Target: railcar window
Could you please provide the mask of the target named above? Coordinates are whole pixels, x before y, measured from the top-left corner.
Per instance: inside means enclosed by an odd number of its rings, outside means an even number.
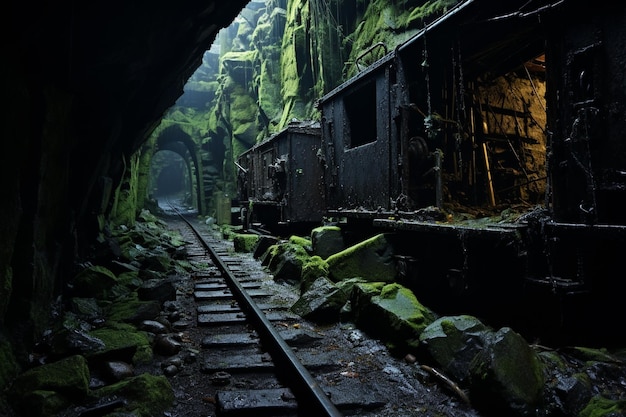
[[[377,133],[377,119],[376,86],[375,82],[369,82],[348,95],[344,98],[344,103],[346,114],[346,118],[349,122],[349,131],[346,140],[346,147],[352,148],[376,141]]]

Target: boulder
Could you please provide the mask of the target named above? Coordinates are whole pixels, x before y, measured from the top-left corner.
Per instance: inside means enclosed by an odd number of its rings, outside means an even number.
[[[419,302],[411,290],[399,284],[375,283],[356,283],[352,292],[352,312],[359,327],[376,337],[386,342],[392,350],[408,351],[415,350],[419,344],[419,337],[423,330],[437,318],[433,312]]]
[[[156,301],[162,304],[167,301],[176,300],[176,290],[171,280],[162,280],[153,279],[151,280],[145,281],[137,291],[138,298],[143,301]]]
[[[337,226],[322,226],[312,230],[311,235],[312,250],[313,254],[325,259],[334,254],[340,252],[345,249],[345,243],[341,229]]]
[[[388,241],[385,234],[379,234],[328,257],[326,260],[329,266],[329,278],[335,282],[345,279],[359,277],[367,281],[378,282],[391,282],[395,280],[397,273],[393,256],[394,252],[392,246]]]
[[[305,293],[316,280],[321,277],[328,277],[329,270],[328,263],[320,257],[315,255],[306,260],[302,266],[301,277],[301,281],[300,290],[302,294]]]
[[[269,271],[274,275],[274,280],[281,282],[286,282],[292,284],[300,282],[303,265],[310,256],[307,252],[301,245],[287,242],[272,246],[268,251],[266,258]]]
[[[90,266],[79,273],[75,276],[72,282],[73,292],[74,296],[88,298],[106,299],[111,289],[118,283],[115,274],[108,269],[102,266]]]
[[[478,409],[515,416],[523,416],[534,415],[535,410],[541,406],[542,394],[545,381],[541,363],[537,355],[523,337],[508,327],[504,327],[495,332],[486,341],[484,349],[480,350],[469,364],[470,378],[470,397],[473,405]]]
[[[233,238],[233,244],[235,252],[252,252],[254,249],[260,237],[259,235],[255,234],[235,234]]]
[[[507,327],[495,331],[471,316],[463,316],[441,317],[425,328],[420,337],[421,347],[443,372],[454,381],[469,388],[471,402],[474,407],[485,412],[515,416],[532,416],[536,408],[541,406],[544,383],[544,369],[539,357],[522,336]]]
[[[309,320],[319,322],[333,322],[338,320],[340,311],[343,306],[347,301],[347,296],[331,281],[328,278],[321,276],[314,281],[310,287],[291,307],[291,311]]]
[[[469,365],[472,360],[484,347],[489,334],[494,331],[473,316],[461,315],[459,316],[448,316],[439,318],[426,327],[420,335],[421,350],[449,377],[461,384],[469,382]]]
[[[74,399],[78,400],[86,398],[89,392],[90,373],[86,359],[80,355],[74,355],[57,361],[27,370],[16,379],[11,389],[12,399],[24,415],[35,416],[53,415],[69,404]]]

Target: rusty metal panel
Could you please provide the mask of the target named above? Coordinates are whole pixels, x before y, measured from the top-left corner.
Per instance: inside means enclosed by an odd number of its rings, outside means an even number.
[[[397,152],[392,152],[395,146],[391,124],[390,82],[391,60],[387,60],[385,65],[381,65],[362,76],[353,83],[324,100],[321,105],[323,117],[324,142],[323,147],[326,159],[327,199],[330,209],[354,209],[370,211],[389,210],[392,194],[396,188],[392,185],[397,177]]]
[[[594,20],[577,23],[571,22],[559,32],[562,42],[548,43],[548,50],[554,67],[562,70],[551,73],[548,111],[552,112],[555,125],[549,164],[554,214],[559,222],[622,224],[626,221],[626,144],[624,133],[626,129],[626,105],[624,65],[626,58],[626,50],[623,46],[626,35],[626,14],[623,6],[614,5],[615,9],[600,10]],[[616,13],[620,6],[622,13]]]
[[[323,193],[323,167],[319,155],[321,140],[319,122],[293,122],[286,128],[253,147],[240,156],[238,163],[245,172],[241,181],[246,183],[245,189],[247,197],[243,204],[252,204],[256,220],[266,223],[288,222],[292,223],[321,221],[325,210],[325,203]]]
[[[287,217],[290,221],[299,222],[321,222],[325,209],[323,173],[323,165],[319,155],[321,143],[320,131],[318,128],[315,134],[295,132],[289,135],[290,157],[288,164],[288,178]]]

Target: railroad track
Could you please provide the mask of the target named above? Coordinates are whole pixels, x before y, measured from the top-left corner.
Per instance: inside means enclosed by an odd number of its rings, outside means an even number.
[[[232,255],[232,243],[199,232],[182,214],[177,222],[172,220],[167,223],[179,230],[186,241],[190,242],[187,248],[188,256],[197,264],[206,263],[207,269],[198,271],[195,276],[194,295],[197,306],[197,326],[203,328],[202,351],[203,363],[201,368],[210,383],[222,387],[215,394],[216,416],[272,416],[283,415],[306,416],[342,416],[340,412],[289,345],[288,340],[298,340],[302,343],[304,332],[298,332],[298,317],[288,311],[288,307],[271,301],[276,294],[262,288],[258,278],[247,273],[240,263],[240,259]],[[336,363],[311,359],[307,365],[320,368],[337,367]]]
[[[477,413],[453,397],[417,365],[390,356],[383,343],[366,335],[349,323],[322,325],[309,322],[290,312],[289,308],[298,298],[292,287],[276,283],[272,276],[261,270],[259,261],[234,252],[232,241],[225,240],[213,230],[183,217],[168,216],[167,221],[169,228],[179,231],[185,240],[188,259],[197,268],[185,290],[193,294],[193,305],[196,327],[188,332],[199,350],[200,363],[194,367],[199,370],[192,379],[209,388],[203,390],[203,401],[213,404],[207,414],[204,407],[178,415],[210,415],[220,417],[255,416],[294,416],[395,417],[403,415],[434,415],[461,417],[480,417]],[[182,385],[180,397],[193,397],[186,393],[188,387]],[[197,383],[187,379],[186,384]],[[197,232],[197,226],[205,232]]]

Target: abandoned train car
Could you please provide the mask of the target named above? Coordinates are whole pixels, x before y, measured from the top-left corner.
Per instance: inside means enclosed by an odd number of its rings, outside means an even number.
[[[399,279],[418,294],[419,299],[444,314],[472,313],[496,325],[514,325],[545,338],[595,337],[603,341],[607,336],[595,322],[604,317],[626,315],[624,268],[621,260],[626,250],[626,6],[600,0],[591,8],[579,1],[464,0],[390,52],[378,43],[360,56],[384,52],[384,56],[318,100],[320,124],[295,123],[239,157],[240,193],[246,220],[268,224],[320,224],[322,220],[340,223],[348,233],[386,233],[393,235]]]
[[[607,315],[624,315],[624,269],[620,259],[626,251],[626,72],[626,7],[598,1],[592,9],[574,0],[543,2],[507,1],[467,1],[461,2],[421,32],[319,100],[325,168],[327,214],[345,224],[393,233],[399,238],[398,263],[406,282],[424,301],[447,313],[469,312],[508,324],[515,322],[535,328],[540,324],[548,335],[569,334],[572,326],[594,332],[594,320]]]
[[[272,231],[286,230],[297,231],[319,225],[322,221],[325,210],[324,188],[322,178],[323,170],[319,157],[321,140],[319,123],[310,121],[293,121],[284,129],[252,147],[238,157],[237,163],[238,173],[238,197],[241,203],[241,216],[244,228],[249,228],[251,224],[256,224]]]

